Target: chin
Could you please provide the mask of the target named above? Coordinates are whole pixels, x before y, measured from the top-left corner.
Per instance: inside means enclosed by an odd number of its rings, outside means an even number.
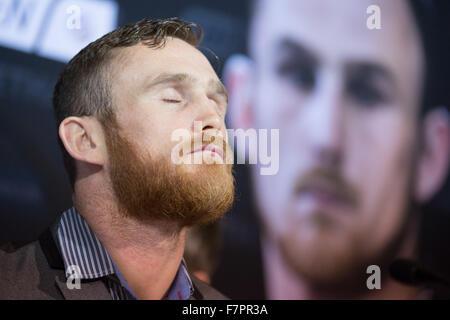
[[[349,233],[344,230],[333,230],[315,225],[303,228],[298,228],[297,232],[292,232],[280,240],[280,248],[285,259],[295,272],[302,278],[315,285],[331,285],[340,283],[353,275],[358,266],[361,259],[357,241]]]

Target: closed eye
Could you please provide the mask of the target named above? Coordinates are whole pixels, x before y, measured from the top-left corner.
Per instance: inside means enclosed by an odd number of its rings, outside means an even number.
[[[169,103],[181,103],[182,101],[183,100],[171,99],[163,99],[164,102]]]
[[[165,89],[161,91],[161,100],[166,103],[179,103],[183,102],[183,97],[179,90],[172,87],[168,87],[170,88],[165,88]]]

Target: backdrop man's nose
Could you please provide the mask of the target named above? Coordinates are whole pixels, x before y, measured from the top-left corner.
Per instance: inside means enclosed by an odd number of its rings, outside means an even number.
[[[319,75],[318,80],[315,87],[311,93],[309,100],[304,105],[304,113],[300,114],[301,126],[306,129],[301,133],[306,140],[306,144],[311,157],[314,163],[321,163],[327,166],[336,165],[341,161],[344,144],[345,114],[345,105],[342,82],[337,72],[327,71]]]

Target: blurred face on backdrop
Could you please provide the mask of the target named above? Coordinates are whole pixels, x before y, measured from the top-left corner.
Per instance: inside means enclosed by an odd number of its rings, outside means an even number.
[[[226,130],[224,119],[227,107],[227,99],[226,92],[211,65],[201,52],[189,44],[179,39],[169,37],[162,48],[149,48],[142,44],[120,49],[116,54],[115,61],[111,69],[112,100],[116,110],[113,116],[102,121],[105,138],[107,157],[105,168],[108,173],[108,179],[122,213],[127,216],[143,221],[158,220],[179,222],[181,226],[197,224],[215,220],[223,214],[231,204],[233,199],[233,179],[230,166],[221,161],[225,154],[232,152],[226,141]],[[193,155],[193,150],[202,154],[202,164],[174,164],[171,157],[172,152],[178,142],[172,140],[172,133],[178,129],[185,129],[192,137],[184,142],[191,147],[196,140],[200,146],[215,145],[214,149],[204,150],[184,149],[178,154],[182,160]],[[214,141],[210,136],[225,137],[221,144],[219,139]],[[194,122],[201,123],[201,127],[195,130]]]
[[[407,1],[378,1],[382,14],[382,29],[369,31],[366,24],[367,17],[366,10],[373,1],[296,0],[258,1],[250,33],[250,51],[253,62],[248,101],[251,106],[251,125],[260,128],[280,128],[280,168],[277,175],[261,176],[257,167],[253,169],[254,186],[265,233],[277,243],[284,258],[298,275],[316,285],[340,283],[371,264],[380,262],[403,241],[410,216],[410,205],[418,139],[418,118],[424,74],[424,59],[420,37]]]

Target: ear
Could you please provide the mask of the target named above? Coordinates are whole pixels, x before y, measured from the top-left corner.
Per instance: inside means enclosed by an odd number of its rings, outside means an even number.
[[[253,127],[253,108],[251,103],[252,83],[254,68],[252,60],[246,56],[241,54],[237,54],[230,57],[225,63],[223,71],[223,80],[229,95],[229,102],[227,116],[227,122],[229,127],[236,129],[241,128],[245,130],[249,128]]]
[[[103,166],[105,162],[105,154],[104,140],[100,123],[95,118],[89,117],[68,117],[62,121],[59,127],[59,135],[66,150],[76,160],[90,164]]]
[[[432,111],[426,115],[423,123],[422,138],[423,139],[421,153],[419,156],[418,169],[418,174],[416,182],[415,195],[420,204],[429,201],[437,193],[444,183],[448,173],[450,154],[450,117],[448,111],[443,107]]]

